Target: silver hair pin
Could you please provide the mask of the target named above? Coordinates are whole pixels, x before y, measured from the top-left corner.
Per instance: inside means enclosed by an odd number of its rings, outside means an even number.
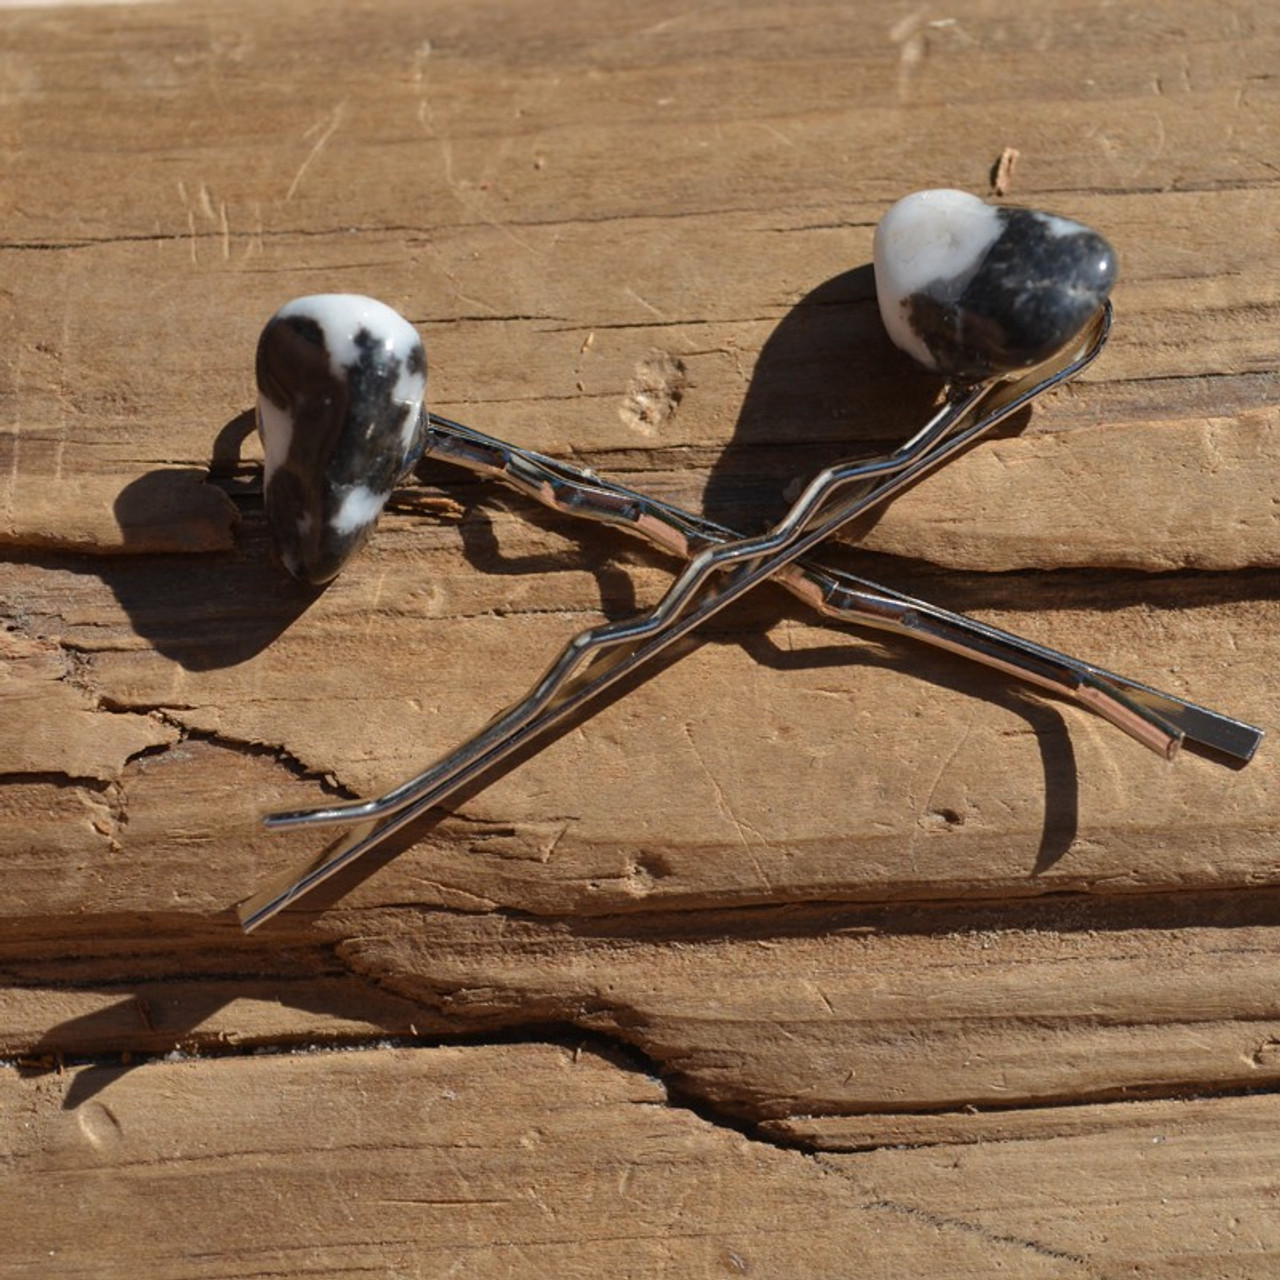
[[[1158,754],[1170,759],[1185,740],[1242,764],[1251,759],[1263,735],[1256,727],[1040,644],[805,556],[775,573],[772,578],[825,617],[914,638],[1020,678],[1082,704]],[[705,547],[741,538],[740,534],[706,518],[552,458],[513,445],[436,414],[429,413],[425,456],[491,477],[561,513],[634,532],[655,545],[688,559]]]
[[[770,534],[741,539],[716,524],[433,415],[414,414],[411,379],[426,368],[416,335],[402,318],[368,300],[326,296],[291,303],[269,322],[259,347],[260,421],[267,458],[267,516],[297,575],[323,582],[340,568],[343,547],[362,542],[397,477],[422,451],[499,478],[559,509],[634,529],[691,559],[661,602],[639,617],[586,630],[572,640],[527,695],[435,765],[378,799],[268,815],[269,827],[347,823],[354,829],[302,869],[263,888],[238,909],[243,926],[252,929],[591,701],[763,580],[774,575],[824,613],[910,634],[1075,697],[1166,756],[1187,736],[1241,760],[1249,758],[1261,734],[1244,724],[963,617],[801,559],[806,552],[1092,361],[1107,338],[1114,256],[1104,240],[1085,226],[1031,211],[996,209],[959,192],[925,192],[903,200],[883,219],[876,236],[877,291],[887,328],[895,343],[950,379],[951,389],[939,412],[902,447],[879,461],[839,464],[820,473]],[[289,477],[305,420],[317,422],[338,462],[316,483],[314,462],[304,459],[296,469],[305,473],[271,496],[278,477]],[[377,439],[392,456],[372,485],[349,467],[349,457]],[[343,444],[337,423],[356,404],[366,407],[356,443]],[[304,342],[313,356],[295,384],[291,347]],[[332,531],[327,550],[315,530],[326,523]]]
[[[915,637],[1011,673],[1085,704],[1160,754],[1171,755],[1183,737],[1233,758],[1247,759],[1257,744],[1258,732],[1240,722],[998,629],[807,558],[773,576],[825,616]],[[475,474],[490,476],[558,511],[600,523],[628,528],[655,544],[688,559],[705,547],[741,537],[722,525],[560,461],[507,443],[439,415],[427,414],[425,440],[417,437],[423,456],[457,465]],[[332,318],[340,303],[347,303],[352,325],[368,324],[371,299],[325,297],[323,310]],[[334,554],[301,554],[295,546],[288,557],[293,565],[321,564],[331,570]],[[284,535],[298,517],[273,494],[272,511],[285,520]],[[301,522],[309,532],[325,526],[323,516]],[[357,540],[339,518],[339,533],[351,547]],[[297,315],[309,300],[301,299],[286,308],[286,315]],[[345,503],[340,494],[331,509],[340,515]]]

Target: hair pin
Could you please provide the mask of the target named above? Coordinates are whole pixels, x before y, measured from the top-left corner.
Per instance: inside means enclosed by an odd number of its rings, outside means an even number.
[[[252,929],[592,700],[760,582],[775,576],[825,613],[911,634],[1077,698],[1152,748],[1171,755],[1185,736],[1246,760],[1262,735],[1254,728],[1011,635],[802,558],[854,518],[936,467],[1047,389],[1074,375],[1096,356],[1108,336],[1114,256],[1106,241],[1085,226],[1035,211],[997,209],[961,192],[922,192],[895,204],[876,230],[876,291],[886,327],[895,343],[949,380],[943,407],[903,445],[879,461],[837,464],[815,477],[779,524],[761,537],[742,538],[709,521],[421,410],[422,347],[408,322],[373,300],[330,295],[290,303],[269,322],[259,346],[260,422],[268,464],[265,485],[268,519],[299,576],[325,581],[368,533],[395,481],[423,451],[503,480],[558,509],[634,529],[690,559],[655,608],[632,619],[591,628],[573,638],[527,695],[434,765],[377,799],[267,815],[269,827],[347,823],[354,828],[305,868],[263,888],[239,907],[243,927]],[[352,463],[372,453],[384,458],[371,483]]]
[[[772,578],[825,617],[910,637],[1021,678],[1086,706],[1156,753],[1170,758],[1185,740],[1242,763],[1251,759],[1262,736],[1255,727],[1032,641],[806,556],[776,572]],[[513,445],[431,412],[424,456],[491,477],[561,513],[634,532],[651,543],[688,560],[704,547],[742,536],[715,522],[571,465]]]

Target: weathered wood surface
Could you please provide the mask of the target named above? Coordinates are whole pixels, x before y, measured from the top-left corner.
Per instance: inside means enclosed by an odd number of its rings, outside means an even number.
[[[382,296],[424,328],[436,409],[754,528],[822,461],[899,436],[934,393],[880,335],[867,267],[874,220],[906,190],[949,184],[985,193],[994,160],[1016,146],[1009,198],[1089,220],[1114,239],[1123,262],[1113,341],[1078,384],[901,498],[844,556],[867,573],[1270,727],[1280,722],[1280,232],[1280,17],[1271,5],[962,3],[938,13],[900,4],[424,4],[251,6],[237,2],[0,11],[4,360],[0,364],[0,588],[7,625],[0,738],[5,984],[0,997],[5,1153],[0,1275],[1032,1275],[1257,1276],[1278,1264],[1273,1138],[1280,1071],[1280,787],[1271,743],[1240,772],[1191,755],[1162,763],[1096,720],[941,654],[819,625],[771,590],[717,620],[700,647],[435,824],[374,875],[243,939],[229,907],[316,842],[259,830],[262,808],[378,789],[450,746],[525,686],[570,631],[658,596],[673,566],[644,548],[437,470],[406,490],[359,562],[320,596],[291,585],[271,561],[250,466],[209,479],[214,440],[252,404],[252,348],[263,319],[290,295],[338,288]]]
[[[1114,1104],[1103,1119],[1068,1108],[1051,1131],[955,1148],[902,1149],[817,1157],[757,1142],[673,1104],[661,1082],[609,1057],[546,1045],[384,1050],[252,1059],[255,1092],[246,1099],[241,1061],[154,1062],[132,1072],[98,1065],[24,1086],[6,1080],[0,1113],[18,1133],[17,1159],[28,1175],[5,1188],[11,1245],[0,1274],[88,1276],[438,1275],[679,1276],[905,1275],[1071,1277],[1090,1273],[1090,1258],[1105,1253],[1113,1275],[1264,1275],[1275,1178],[1251,1157],[1257,1133],[1275,1117],[1270,1098]],[[102,1248],[128,1229],[127,1261]],[[47,1211],[52,1187],[60,1212]]]

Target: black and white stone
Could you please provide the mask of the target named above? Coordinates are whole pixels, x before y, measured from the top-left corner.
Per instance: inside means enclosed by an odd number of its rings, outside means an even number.
[[[389,306],[366,296],[333,294],[302,297],[285,304],[266,324],[258,344],[256,364],[258,390],[257,420],[265,454],[264,495],[267,521],[283,563],[293,575],[314,585],[329,582],[372,533],[389,494],[422,455],[426,426],[423,404],[427,371],[423,345],[413,326]]]
[[[1078,334],[1106,301],[1116,278],[1116,256],[1108,241],[1084,224],[1035,210],[993,206],[963,191],[941,189],[916,192],[899,201],[883,216],[874,236],[874,262],[877,293],[883,322],[893,342],[925,366],[962,381],[979,381],[1029,368],[1057,353]]]

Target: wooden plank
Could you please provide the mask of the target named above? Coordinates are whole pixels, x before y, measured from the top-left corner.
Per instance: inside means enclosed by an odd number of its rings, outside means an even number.
[[[960,670],[952,659],[856,639],[762,612],[731,618],[713,642],[479,795],[362,891],[358,902],[488,903],[541,914],[585,914],[777,900],[990,897],[1068,890],[1114,892],[1276,884],[1280,777],[1266,764],[1234,774],[1190,755],[1171,766],[1087,715],[1024,695],[1002,678]],[[347,794],[377,791],[423,767],[536,677],[557,645],[592,616],[593,575],[577,568],[540,577],[541,587],[476,569],[462,556],[437,558],[463,597],[432,617],[453,583],[414,590],[423,566],[384,549],[366,558],[370,576],[339,583],[290,627],[298,595],[247,623],[234,568],[195,581],[181,560],[138,566],[137,586],[123,587],[143,635],[130,634],[101,579],[55,569],[23,601],[42,632],[66,627],[57,610],[76,591],[76,628],[62,642],[86,658],[80,672],[105,714],[152,738],[185,732],[181,753],[138,757],[115,777],[135,815],[118,833],[99,833],[104,850],[114,838],[128,857],[98,887],[98,910],[164,911],[178,892],[203,914],[227,908],[259,874],[293,865],[318,843],[299,834],[269,836],[255,825],[261,810],[319,799],[318,779],[336,779]],[[983,610],[1040,638],[1097,653],[1105,626],[1107,659],[1161,683],[1276,719],[1277,603],[1265,598],[1179,609],[1181,581],[1140,589],[1148,602],[1104,609],[1055,607],[1046,583],[1044,615]],[[17,914],[58,912],[75,903],[43,874],[47,852],[10,827],[10,905]],[[14,736],[32,745],[23,773],[79,775],[84,736],[74,719],[48,716],[54,727]],[[182,873],[170,845],[175,825],[202,866]],[[548,554],[528,541],[507,548],[516,560]],[[81,784],[81,803],[96,805],[101,793]]]
[[[921,1269],[979,1278],[1006,1269],[1023,1276],[1112,1275],[1136,1265],[1150,1275],[1254,1275],[1280,1243],[1265,1130],[1276,1118],[1272,1098],[1233,1099],[1157,1111],[1114,1106],[1101,1129],[1051,1141],[1029,1138],[955,1150],[943,1161],[931,1150],[889,1150],[815,1160],[749,1140],[670,1104],[657,1080],[586,1052],[530,1045],[479,1049],[396,1050],[149,1063],[133,1070],[86,1069],[37,1081],[5,1079],[0,1107],[18,1142],[4,1173],[3,1275],[165,1276],[358,1275],[388,1267],[410,1274],[589,1276],[603,1267],[620,1276],[798,1274],[892,1276]],[[56,1216],[41,1210],[51,1198],[64,1207]]]
[[[620,916],[592,921],[536,921],[500,913],[338,909],[325,920],[334,941],[328,947],[303,934],[238,941],[231,925],[198,929],[171,915],[141,950],[124,918],[91,941],[72,932],[12,937],[2,954],[15,988],[0,1001],[1,1052],[42,1056],[222,1050],[226,1045],[297,1044],[371,1034],[480,1036],[571,1027],[627,1044],[699,1106],[747,1121],[797,1122],[796,1134],[858,1132],[895,1132],[904,1112],[927,1117],[968,1107],[988,1111],[1208,1092],[1272,1089],[1280,1078],[1280,1010],[1274,897],[1224,893],[1171,903],[1159,898],[1091,905],[1086,902],[880,910],[789,907]]]
[[[1114,240],[1123,266],[1112,342],[1080,381],[896,502],[836,555],[854,569],[1265,725],[1280,721],[1280,376],[1276,373],[1280,15],[1269,6],[959,3],[939,17],[889,1],[634,5],[385,0],[376,8],[195,3],[0,9],[0,144],[5,160],[0,431],[0,596],[2,602],[0,1052],[28,1065],[0,1073],[12,1148],[0,1272],[102,1275],[532,1274],[918,1274],[1259,1275],[1276,1246],[1267,1143],[1280,1064],[1275,895],[1280,888],[1280,783],[1269,745],[1240,772],[1194,756],[1162,762],[1086,715],[920,647],[818,625],[781,592],[764,591],[715,621],[702,646],[416,836],[394,862],[243,939],[229,911],[257,882],[315,850],[313,837],[265,833],[260,811],[381,789],[455,743],[523,689],[569,633],[658,598],[675,566],[655,553],[429,464],[397,497],[372,546],[321,595],[285,580],[265,537],[252,439],[239,468],[209,470],[251,403],[253,346],[263,319],[292,294],[346,288],[386,298],[426,333],[434,408],[754,530],[822,463],[902,438],[937,393],[882,336],[867,265],[875,220],[906,190],[946,184],[982,192],[1004,147],[1020,150],[1009,198],[1089,220]]]

